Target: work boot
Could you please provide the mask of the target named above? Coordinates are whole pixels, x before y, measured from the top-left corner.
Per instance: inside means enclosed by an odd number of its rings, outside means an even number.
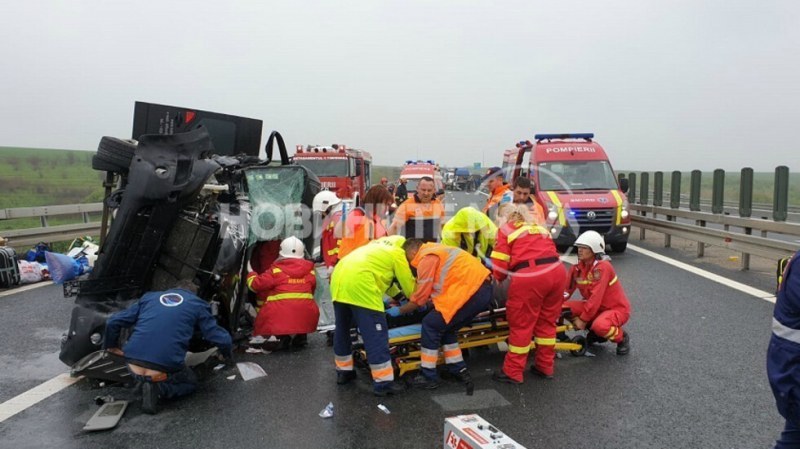
[[[472,382],[472,378],[471,375],[466,367],[462,368],[462,369],[455,373],[451,373],[451,374],[456,381],[463,383],[468,383]]]
[[[454,379],[465,385],[466,389],[466,393],[468,396],[472,396],[474,392],[474,384],[471,376],[467,368],[465,367],[452,375]]]
[[[516,385],[522,384],[524,382],[515,380],[506,375],[501,369],[493,372],[492,376],[492,380],[499,382],[511,384]]]
[[[622,341],[617,344],[616,353],[618,355],[626,355],[630,352],[629,336],[628,332],[624,331],[624,335]]]
[[[396,395],[402,393],[406,390],[405,386],[400,384],[393,381],[385,382],[376,383],[374,387],[374,395],[376,396],[383,397],[392,395]]]
[[[344,385],[355,379],[356,375],[355,371],[351,370],[342,370],[337,372],[337,385]]]
[[[279,337],[279,343],[278,350],[289,350],[292,342],[292,337],[288,335],[284,336]]]
[[[308,342],[306,334],[297,334],[292,337],[291,343],[291,347],[293,350],[297,350],[301,349],[306,346]]]
[[[546,374],[540,371],[539,370],[535,365],[532,365],[530,369],[531,373],[539,377],[544,379],[551,380],[555,377],[554,376],[550,374]]]
[[[412,381],[412,385],[414,388],[418,388],[430,390],[435,389],[439,387],[441,383],[438,379],[432,379],[427,377],[422,374],[418,374]]]
[[[605,339],[600,337],[592,331],[588,331],[586,335],[586,345],[589,346],[601,343],[602,343],[608,340]]]
[[[158,408],[159,390],[158,386],[150,382],[144,382],[142,386],[142,412],[153,415],[158,412]]]

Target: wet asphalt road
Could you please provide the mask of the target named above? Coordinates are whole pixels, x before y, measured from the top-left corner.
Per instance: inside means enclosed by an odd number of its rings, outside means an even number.
[[[459,385],[449,383],[434,391],[410,391],[399,397],[380,399],[372,396],[365,374],[353,385],[337,387],[332,366],[332,352],[321,335],[312,336],[309,347],[300,352],[263,355],[239,354],[239,361],[254,361],[264,368],[268,377],[247,382],[225,379],[236,371],[210,374],[202,383],[197,395],[169,404],[155,417],[142,414],[138,404],[132,404],[117,429],[93,434],[82,433],[81,428],[97,408],[92,398],[105,393],[124,398],[130,394],[121,388],[93,388],[84,380],[0,424],[0,448],[118,448],[127,447],[168,448],[176,447],[277,448],[440,448],[444,417],[475,411],[527,448],[663,448],[680,447],[725,448],[768,448],[783,426],[775,409],[765,372],[765,352],[770,333],[771,304],[630,251],[614,258],[614,264],[635,310],[630,325],[632,352],[628,357],[617,357],[611,344],[594,347],[595,358],[565,355],[557,361],[555,381],[529,377],[521,387],[497,384],[490,379],[490,370],[502,364],[502,354],[494,350],[472,350],[468,362],[476,382],[476,395],[468,398]],[[59,287],[51,286],[0,298],[0,361],[0,402],[67,370],[57,362],[58,338],[68,324],[71,302],[60,297]],[[737,280],[768,290],[766,278],[739,276]],[[335,405],[335,417],[324,421],[317,415],[329,401]],[[382,402],[392,413],[387,415],[376,407]],[[466,195],[457,193],[455,200],[463,205]],[[733,278],[737,272],[718,272]]]

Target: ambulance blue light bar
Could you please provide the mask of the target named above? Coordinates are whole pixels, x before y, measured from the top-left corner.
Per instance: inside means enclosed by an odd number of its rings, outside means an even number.
[[[594,137],[594,133],[573,133],[569,134],[536,134],[534,138],[538,141],[542,140],[565,139],[585,139],[591,141]]]

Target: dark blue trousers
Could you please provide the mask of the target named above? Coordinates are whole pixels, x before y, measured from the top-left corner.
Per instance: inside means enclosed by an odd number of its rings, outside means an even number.
[[[335,318],[334,347],[334,354],[339,357],[352,356],[352,349],[351,330],[354,326],[358,327],[366,351],[367,357],[373,376],[375,387],[379,388],[380,384],[394,380],[392,375],[387,374],[386,368],[391,366],[389,349],[388,328],[385,313],[339,302],[333,302]]]
[[[421,347],[433,349],[445,345],[457,343],[457,331],[471,322],[476,315],[487,310],[492,299],[492,285],[488,282],[483,284],[452,318],[450,322],[446,323],[441,313],[435,309],[428,313],[422,321]],[[463,360],[455,363],[448,363],[447,367],[450,372],[456,373],[467,366]],[[431,379],[437,379],[438,375],[435,369],[422,368],[422,374]]]
[[[131,372],[132,377],[139,382],[147,382],[151,383],[159,388],[160,398],[172,399],[188,395],[196,391],[197,385],[197,378],[193,371],[188,367],[184,366],[183,370],[173,373],[168,373],[166,381],[154,382],[150,376],[142,376]]]
[[[776,441],[775,449],[800,449],[800,426],[787,420],[785,425],[785,429],[781,434],[780,439]]]

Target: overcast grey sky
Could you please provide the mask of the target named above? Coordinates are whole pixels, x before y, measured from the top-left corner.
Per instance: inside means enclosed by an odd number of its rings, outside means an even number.
[[[342,143],[371,151],[378,165],[397,165],[407,158],[433,158],[446,165],[473,163],[499,164],[503,150],[540,132],[594,132],[617,168],[656,170],[712,168],[771,170],[780,163],[800,171],[798,144],[793,133],[800,125],[800,1],[513,1],[281,2],[259,1],[29,1],[3,1],[0,34],[0,146],[94,149],[102,135],[130,136],[134,100],[139,100],[241,115],[263,120],[265,131],[279,129],[289,145]]]

